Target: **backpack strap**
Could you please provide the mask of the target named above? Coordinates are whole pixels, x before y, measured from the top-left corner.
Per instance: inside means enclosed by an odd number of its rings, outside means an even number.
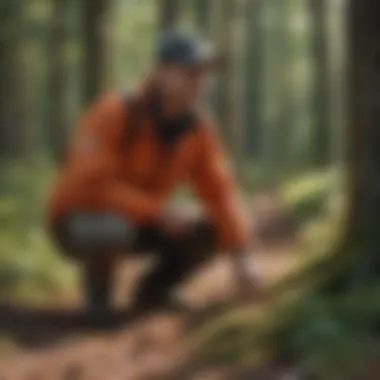
[[[158,129],[158,135],[161,141],[161,143],[171,150],[181,138],[189,132],[195,129],[199,123],[200,115],[199,109],[195,108],[190,110],[176,120],[167,123],[156,116],[154,110],[152,110],[151,114],[154,123]],[[143,110],[139,101],[133,92],[127,92],[124,96],[124,101],[126,113],[125,127],[121,145],[123,150],[127,149],[132,146],[134,142],[138,137],[141,127],[140,121],[141,119],[141,112],[150,112],[149,107]]]

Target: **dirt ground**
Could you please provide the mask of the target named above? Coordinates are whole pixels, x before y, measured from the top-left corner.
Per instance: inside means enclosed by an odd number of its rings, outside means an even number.
[[[23,324],[24,339],[28,332],[34,338],[13,352],[8,353],[0,358],[0,380],[7,380],[115,380],[142,380],[170,378],[180,380],[185,378],[197,380],[235,380],[236,376],[224,368],[211,369],[203,373],[192,373],[187,376],[173,372],[185,362],[188,354],[187,339],[191,333],[188,327],[189,313],[167,313],[152,316],[129,325],[120,330],[94,333],[87,332],[80,328],[75,331],[65,330],[65,323],[70,324],[69,312],[65,321],[61,316],[57,317],[55,328],[49,331],[45,328],[37,328],[34,324],[35,315],[26,313],[12,314],[12,310],[0,310],[0,328],[3,321],[11,326]],[[231,269],[227,258],[220,257],[207,267],[180,290],[178,295],[194,310],[201,310],[210,302],[231,300],[235,296]],[[279,252],[263,252],[257,260],[262,279],[267,283],[275,281],[294,265],[296,259],[292,253],[283,250]],[[124,303],[127,298],[126,291],[130,293],[137,278],[148,264],[134,259],[121,265],[118,272],[119,277],[115,300],[117,304]],[[45,336],[45,341],[38,346],[30,344],[36,336]],[[243,373],[240,379],[264,379],[264,377],[253,377]],[[62,309],[62,305],[56,305],[58,314]],[[76,300],[72,302],[80,308],[80,301]],[[178,374],[169,376],[172,372]]]

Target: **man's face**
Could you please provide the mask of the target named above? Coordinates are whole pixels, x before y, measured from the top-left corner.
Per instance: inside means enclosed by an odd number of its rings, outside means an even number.
[[[205,81],[207,74],[205,68],[192,66],[170,65],[164,65],[158,68],[156,79],[157,79],[160,87],[164,109],[171,113],[171,112],[175,113],[180,112],[193,104],[203,93],[205,86]]]

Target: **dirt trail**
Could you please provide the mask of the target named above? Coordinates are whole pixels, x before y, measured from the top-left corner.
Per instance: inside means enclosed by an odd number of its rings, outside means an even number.
[[[94,333],[90,334],[83,330],[86,320],[84,315],[77,329],[73,328],[73,315],[67,312],[64,318],[58,313],[53,320],[47,320],[45,326],[56,326],[50,330],[37,328],[33,324],[38,316],[20,312],[12,317],[12,310],[0,307],[0,329],[14,328],[15,332],[20,324],[24,326],[24,337],[34,329],[31,340],[40,335],[46,339],[40,348],[32,347],[20,349],[3,356],[0,360],[0,380],[53,380],[57,379],[78,380],[135,380],[156,379],[171,372],[175,368],[186,358],[187,348],[184,343],[189,332],[187,328],[188,316],[182,313],[169,313],[153,316],[146,320],[134,323],[120,330]],[[199,309],[211,301],[227,301],[233,297],[232,275],[227,260],[220,257],[182,289],[180,291],[182,297],[190,305]],[[287,269],[292,267],[295,259],[290,253],[266,253],[259,258],[259,264],[264,282],[272,282],[279,278]],[[124,289],[132,287],[136,276],[142,269],[145,264],[133,261],[120,268],[120,278],[116,299],[117,303],[125,300]],[[198,380],[229,379],[227,372],[219,369],[209,373],[195,375],[189,378]],[[54,338],[60,337],[58,343]]]

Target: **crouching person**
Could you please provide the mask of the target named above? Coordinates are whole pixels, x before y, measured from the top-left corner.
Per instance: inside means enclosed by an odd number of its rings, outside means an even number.
[[[242,288],[255,290],[256,281],[247,268],[245,260],[248,250],[248,228],[240,208],[236,186],[212,122],[201,112],[198,104],[203,88],[205,76],[215,67],[216,61],[214,53],[205,47],[202,41],[179,32],[170,32],[162,37],[157,50],[157,60],[153,71],[142,87],[131,94],[113,94],[102,97],[87,109],[82,117],[48,202],[49,231],[61,249],[83,265],[83,282],[87,306],[94,311],[109,309],[115,266],[119,253],[132,250],[139,252],[151,251],[158,256],[157,266],[139,284],[135,297],[134,309],[141,310],[164,305],[169,301],[171,290],[183,281],[216,252],[222,250],[231,252]],[[189,221],[180,229],[176,220],[164,213],[165,201],[176,186],[184,182],[190,183],[206,205],[207,215],[203,220]]]

